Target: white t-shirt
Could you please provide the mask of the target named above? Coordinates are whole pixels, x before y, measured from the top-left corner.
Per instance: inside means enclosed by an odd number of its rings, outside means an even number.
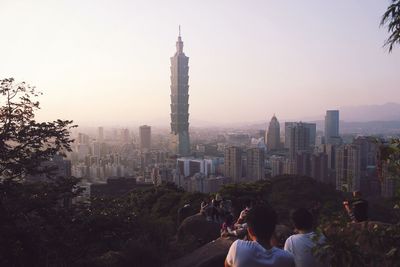
[[[268,250],[261,246],[258,242],[254,241],[250,241],[236,240],[231,246],[229,250],[228,254],[226,258],[226,262],[233,267],[274,267],[272,266],[281,267],[295,267],[293,255],[281,249],[274,247]]]
[[[314,255],[312,253],[312,248],[317,244],[313,239],[316,234],[312,232],[304,234],[296,234],[289,237],[286,241],[284,247],[285,250],[293,254],[295,259],[296,267],[317,267],[324,266],[324,264],[318,262]],[[322,235],[319,239],[318,243],[323,243],[325,239]]]

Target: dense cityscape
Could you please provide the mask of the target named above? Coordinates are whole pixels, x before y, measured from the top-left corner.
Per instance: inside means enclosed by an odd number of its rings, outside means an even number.
[[[95,194],[120,194],[121,190],[126,192],[138,186],[150,186],[170,182],[191,192],[214,193],[219,191],[224,184],[244,182],[253,182],[286,174],[312,177],[320,182],[332,185],[338,190],[346,192],[361,191],[368,197],[393,197],[396,189],[395,180],[383,166],[379,165],[379,148],[397,135],[383,134],[378,132],[374,135],[364,135],[356,133],[342,135],[340,131],[340,110],[327,110],[323,128],[315,122],[280,122],[275,114],[270,121],[265,121],[265,129],[230,129],[198,128],[189,132],[188,58],[183,52],[183,43],[180,34],[176,46],[177,50],[171,61],[171,130],[159,128],[155,133],[151,126],[143,125],[137,129],[121,128],[105,128],[100,126],[85,133],[75,130],[73,150],[68,156],[68,160],[63,160],[66,174],[82,179],[82,186],[86,192],[86,197]]]

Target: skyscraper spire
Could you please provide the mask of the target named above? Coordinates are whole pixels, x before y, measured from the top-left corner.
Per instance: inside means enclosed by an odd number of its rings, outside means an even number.
[[[171,148],[173,152],[179,155],[184,156],[190,155],[189,125],[189,105],[188,101],[189,97],[188,91],[189,87],[188,83],[189,77],[188,73],[189,69],[188,63],[189,59],[183,52],[183,43],[181,37],[180,24],[179,27],[179,31],[178,40],[176,44],[177,51],[173,57],[171,57],[171,87],[170,85],[171,93]]]
[[[176,43],[177,54],[183,54],[183,43],[181,37],[181,28],[179,24],[179,30],[178,41]]]

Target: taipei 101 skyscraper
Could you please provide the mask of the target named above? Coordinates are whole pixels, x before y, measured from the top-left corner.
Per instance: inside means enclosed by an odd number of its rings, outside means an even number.
[[[189,127],[189,115],[188,111],[189,107],[188,101],[189,97],[188,91],[189,87],[188,82],[189,78],[188,73],[189,68],[188,63],[189,59],[183,52],[183,44],[180,31],[180,25],[179,28],[179,35],[176,44],[176,51],[174,56],[170,58],[171,62],[171,139],[171,150],[175,153],[181,156],[186,156],[190,154]]]

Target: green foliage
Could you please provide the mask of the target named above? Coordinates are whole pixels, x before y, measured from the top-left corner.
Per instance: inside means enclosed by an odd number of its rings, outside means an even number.
[[[400,258],[400,254],[399,250],[400,244],[400,225],[393,225],[374,222],[369,222],[355,224],[351,223],[346,223],[344,218],[339,218],[338,220],[321,225],[326,238],[324,243],[319,245],[315,248],[314,253],[323,262],[329,263],[331,267],[348,266],[381,266],[379,267],[399,266]]]
[[[306,208],[314,212],[314,215],[320,217],[327,217],[339,212],[342,210],[341,201],[342,196],[332,186],[320,183],[313,179],[308,177],[303,177],[287,175],[285,176],[281,176],[274,179],[268,192],[268,202],[278,213],[281,222],[290,225],[290,221],[289,219],[291,210],[299,208]]]
[[[63,206],[66,200],[71,199],[77,191],[75,187],[77,180],[72,178],[60,179],[53,183],[40,183],[24,184],[10,180],[6,180],[0,183],[0,211],[2,218],[0,221],[0,266],[38,266],[42,263],[51,260],[56,262],[61,261],[68,263],[80,254],[77,248],[74,244],[74,239],[79,237],[70,226],[75,224],[74,219],[74,209],[68,206]]]
[[[219,192],[221,196],[225,199],[232,200],[232,205],[238,215],[245,206],[249,201],[258,202],[267,202],[267,193],[266,195],[267,190],[270,185],[270,181],[263,180],[265,181],[259,181],[251,183],[244,183],[230,184],[223,186]]]
[[[381,26],[387,25],[387,30],[389,34],[389,36],[384,45],[388,47],[390,53],[392,51],[394,46],[400,44],[400,0],[391,0],[392,3],[391,3],[382,17],[381,22]]]
[[[223,187],[219,192],[224,198],[232,200],[232,203],[238,214],[249,200],[255,202],[267,203],[273,207],[277,212],[281,223],[285,223],[290,225],[289,216],[291,210],[302,207],[312,209],[324,216],[342,211],[341,202],[341,195],[330,186],[325,184],[320,183],[309,177],[302,177],[290,175],[286,175],[277,177],[270,181],[260,181],[252,183],[248,183],[230,184]]]

